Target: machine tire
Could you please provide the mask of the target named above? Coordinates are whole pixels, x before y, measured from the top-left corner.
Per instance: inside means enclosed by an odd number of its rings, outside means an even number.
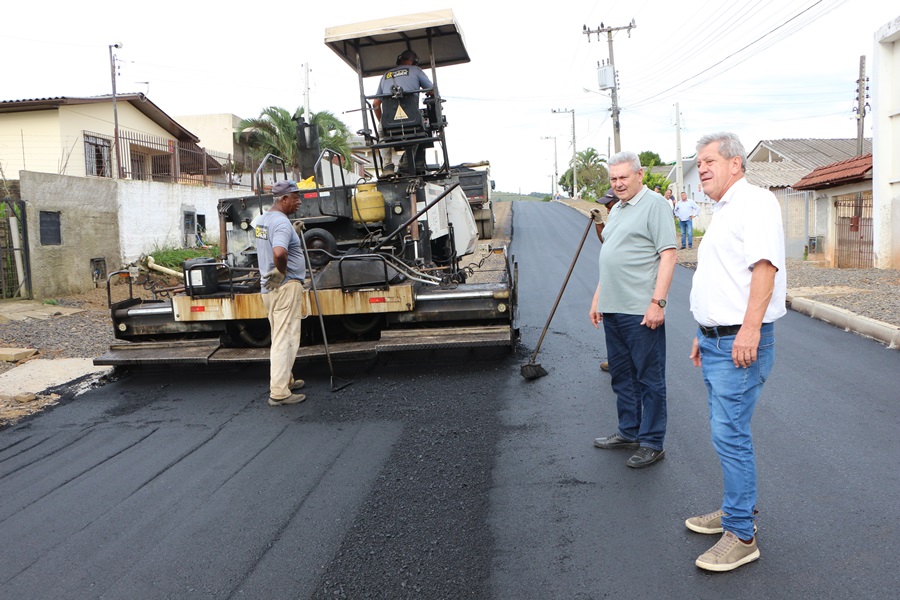
[[[329,254],[333,255],[337,253],[337,243],[335,237],[327,230],[320,228],[314,228],[305,231],[303,235],[309,254],[309,260],[311,265],[315,268],[323,267],[331,261]],[[320,250],[325,252],[317,252],[313,250]]]
[[[358,336],[367,334],[379,327],[383,320],[382,315],[376,314],[370,315],[345,315],[341,318],[341,322],[345,330],[349,333]]]
[[[491,239],[493,235],[494,224],[492,214],[491,217],[485,220],[479,222],[479,231],[481,239]]]

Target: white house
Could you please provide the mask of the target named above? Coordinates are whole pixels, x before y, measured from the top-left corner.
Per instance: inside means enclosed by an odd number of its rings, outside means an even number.
[[[874,73],[872,77],[872,106],[874,110],[873,133],[874,142],[873,157],[874,260],[877,268],[900,268],[900,149],[900,69],[900,16],[884,26],[875,34],[874,53]]]

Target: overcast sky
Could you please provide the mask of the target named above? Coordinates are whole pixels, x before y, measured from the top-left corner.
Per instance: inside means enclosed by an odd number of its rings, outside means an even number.
[[[655,151],[666,161],[676,160],[675,103],[679,103],[682,120],[682,156],[692,156],[697,138],[712,131],[731,130],[739,134],[749,152],[761,139],[857,136],[854,112],[860,57],[865,54],[870,77],[875,31],[900,16],[900,9],[884,3],[837,0],[762,0],[711,2],[707,0],[553,1],[536,10],[514,2],[423,0],[411,4],[348,0],[329,4],[274,0],[257,5],[157,0],[148,4],[97,1],[49,7],[34,1],[5,6],[0,45],[4,63],[0,99],[111,94],[108,44],[121,42],[118,92],[143,92],[169,116],[226,112],[249,118],[270,104],[293,109],[303,104],[303,62],[310,65],[311,110],[331,110],[355,131],[361,127],[356,75],[323,44],[325,27],[451,6],[466,38],[472,62],[439,70],[437,76],[446,104],[448,150],[452,163],[490,159],[498,191],[550,192],[555,142],[541,137],[555,137],[560,173],[572,153],[571,114],[554,114],[551,109],[574,109],[577,150],[594,147],[604,156],[612,145],[609,93],[598,93],[596,63],[609,59],[607,40],[582,34],[583,25],[625,27],[634,19],[636,28],[614,35],[615,64],[619,75],[622,148]],[[367,93],[373,93],[378,79],[366,80]],[[865,122],[866,137],[871,137],[871,115]]]

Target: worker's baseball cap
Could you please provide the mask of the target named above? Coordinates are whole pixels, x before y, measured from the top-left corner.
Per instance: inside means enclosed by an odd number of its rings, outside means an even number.
[[[272,193],[275,197],[286,195],[293,192],[300,192],[300,190],[295,182],[291,180],[286,180],[282,181],[279,181],[274,184],[272,188]]]
[[[599,201],[601,203],[605,205],[609,208],[609,205],[619,200],[617,199],[611,187],[606,193]]]

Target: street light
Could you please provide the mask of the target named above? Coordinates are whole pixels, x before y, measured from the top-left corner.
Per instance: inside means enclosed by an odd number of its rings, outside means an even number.
[[[119,49],[123,47],[123,43],[116,43],[109,46],[110,65],[112,85],[112,94],[114,125],[114,149],[116,158],[117,172],[117,178],[124,178],[121,162],[121,158],[119,142],[119,133],[117,109],[116,69],[115,68],[115,56],[113,53],[113,48]]]
[[[572,113],[572,139],[573,157],[572,161],[573,177],[573,193],[572,195],[573,199],[577,199],[578,194],[577,177],[577,158],[576,145],[575,122],[575,109],[552,109],[552,113]]]
[[[553,193],[554,199],[557,199],[558,193],[558,169],[556,136],[542,136],[541,139],[545,140],[552,139],[554,142],[554,171],[552,184],[551,188]]]

